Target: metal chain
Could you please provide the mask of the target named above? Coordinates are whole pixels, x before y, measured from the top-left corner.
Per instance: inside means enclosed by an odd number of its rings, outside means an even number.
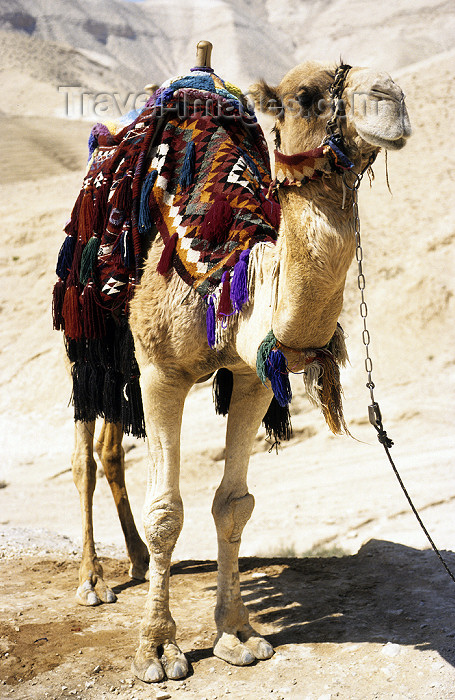
[[[374,160],[374,156],[372,156],[363,170],[359,173],[352,173],[355,177],[354,181],[352,185],[347,184],[347,172],[343,179],[343,184],[352,193],[352,209],[356,248],[355,255],[358,268],[357,283],[361,298],[360,307],[360,314],[363,323],[362,338],[365,349],[365,353],[366,357],[364,362],[368,380],[366,385],[370,392],[371,404],[368,408],[370,423],[374,426],[378,433],[378,440],[388,448],[392,447],[393,442],[387,435],[382,424],[382,418],[379,406],[375,399],[374,392],[375,385],[372,378],[373,364],[369,348],[371,339],[367,324],[368,310],[367,304],[365,298],[365,289],[366,283],[363,268],[363,251],[361,242],[360,227],[360,220],[358,204],[358,191],[364,175],[368,170]]]
[[[373,363],[369,353],[370,335],[367,325],[368,308],[365,298],[365,277],[363,271],[363,251],[361,243],[360,230],[360,223],[358,203],[358,187],[360,186],[361,178],[359,175],[352,191],[352,197],[353,219],[355,234],[356,250],[355,254],[358,268],[357,283],[361,298],[360,307],[360,315],[363,321],[362,340],[365,347],[366,358],[365,359],[365,368],[368,379],[366,386],[370,390],[371,402],[375,403],[374,390],[375,386],[372,377]]]
[[[369,353],[370,335],[367,325],[368,308],[365,299],[365,277],[363,271],[363,253],[360,234],[360,221],[358,203],[358,192],[363,176],[373,162],[371,160],[360,174],[352,173],[356,178],[350,187],[346,181],[346,173],[343,178],[343,184],[352,193],[352,208],[356,248],[356,257],[358,268],[357,282],[361,297],[360,314],[363,321],[362,340],[365,347],[365,368],[368,379],[366,386],[369,390],[372,403],[368,408],[370,422],[378,433],[378,440],[382,444],[395,475],[406,498],[419,524],[442,565],[455,584],[455,576],[440,553],[423,522],[406,488],[394,463],[389,450],[393,446],[393,442],[388,436],[383,427],[379,404],[375,401],[374,392],[375,385],[372,378],[373,363]]]

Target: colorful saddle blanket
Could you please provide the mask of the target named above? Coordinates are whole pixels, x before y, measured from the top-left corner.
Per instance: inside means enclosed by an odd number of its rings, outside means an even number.
[[[143,435],[143,418],[136,420],[131,415],[132,406],[140,403],[139,373],[127,324],[128,303],[140,278],[143,262],[153,239],[159,235],[165,245],[157,270],[164,275],[172,268],[207,300],[208,342],[213,348],[216,344],[214,327],[219,320],[239,312],[248,298],[245,270],[249,250],[259,242],[276,240],[280,212],[278,203],[267,197],[271,182],[269,158],[266,142],[254,114],[247,106],[239,89],[225,82],[209,69],[193,69],[189,75],[173,79],[159,88],[142,110],[119,123],[95,125],[90,135],[88,169],[70,219],[65,228],[66,236],[59,255],[53,302],[54,328],[64,330],[69,358],[73,363],[73,396],[76,420],[93,420],[98,414],[114,422],[122,421],[127,432]]]

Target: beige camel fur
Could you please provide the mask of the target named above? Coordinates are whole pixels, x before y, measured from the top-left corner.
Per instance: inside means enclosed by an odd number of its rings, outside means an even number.
[[[271,328],[296,368],[303,349],[325,346],[334,333],[341,308],[346,274],[355,250],[351,206],[342,209],[343,194],[342,177],[335,173],[302,187],[291,186],[279,190],[282,214],[277,246],[262,245],[255,249],[256,269],[251,285],[250,302],[233,326],[228,342],[218,350],[209,349],[206,336],[204,302],[184,284],[174,271],[163,277],[155,271],[163,246],[159,240],[154,243],[147,258],[141,283],[131,304],[130,320],[140,371],[150,459],[143,519],[150,556],[150,588],[133,667],[137,677],[147,682],[185,677],[189,666],[176,641],[176,627],[169,609],[169,574],[172,553],[183,523],[183,506],[179,488],[180,430],[184,401],[193,384],[223,366],[233,371],[234,383],[227,425],[225,470],[212,507],[218,538],[218,587],[215,617],[217,627],[214,654],[237,666],[272,657],[273,648],[250,626],[248,612],[240,596],[238,556],[242,531],[252,512],[255,502],[247,487],[247,470],[252,443],[272,397],[270,388],[262,384],[256,373],[256,356],[259,345]],[[343,127],[346,152],[359,173],[380,147],[397,150],[405,144],[410,128],[401,90],[386,74],[355,67],[347,73],[343,97],[347,106]],[[334,67],[310,61],[291,70],[276,89],[262,83],[253,87],[254,100],[266,111],[282,106],[277,113],[276,129],[281,152],[290,155],[318,147],[326,135],[326,123],[330,116],[328,91],[334,77]],[[91,519],[87,517],[85,563],[81,571],[82,603],[93,604],[95,591],[101,600],[111,599],[94,552]],[[92,426],[77,426],[77,445],[73,465],[84,511],[90,508],[93,480],[83,470],[91,471]],[[122,460],[119,429],[105,428],[102,442],[119,475]],[[134,529],[128,537],[131,557],[142,574],[145,555]],[[122,478],[116,475],[114,495],[126,499]],[[301,110],[297,98],[305,93],[306,112]],[[125,520],[130,523],[129,508]]]

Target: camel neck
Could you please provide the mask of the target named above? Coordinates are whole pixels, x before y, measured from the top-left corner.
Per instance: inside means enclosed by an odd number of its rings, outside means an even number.
[[[285,345],[297,349],[324,346],[333,335],[342,306],[346,274],[355,252],[355,239],[351,219],[350,206],[345,211],[341,207],[342,196],[341,183],[338,188],[333,181],[328,188],[323,182],[309,184],[302,188],[291,187],[281,189],[279,194],[282,211],[282,219],[279,236],[280,270],[277,303],[273,318],[272,328],[277,338]]]

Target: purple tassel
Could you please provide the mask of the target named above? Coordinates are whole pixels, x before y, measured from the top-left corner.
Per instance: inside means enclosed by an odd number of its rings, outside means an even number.
[[[280,406],[285,407],[289,404],[292,398],[292,394],[286,360],[283,354],[280,350],[274,349],[270,353],[266,363],[266,374],[270,381],[273,392]]]
[[[230,292],[231,300],[235,311],[240,311],[249,298],[248,291],[248,264],[250,252],[249,249],[242,252],[238,261],[234,268]]]
[[[88,144],[89,155],[88,156],[88,161],[92,157],[93,153],[98,146],[98,140],[97,135],[93,133],[93,130],[92,130],[89,137]]]
[[[215,332],[216,326],[215,311],[215,307],[213,297],[209,297],[208,302],[208,306],[206,314],[206,320],[207,336],[208,344],[210,348],[214,348],[216,341]]]

